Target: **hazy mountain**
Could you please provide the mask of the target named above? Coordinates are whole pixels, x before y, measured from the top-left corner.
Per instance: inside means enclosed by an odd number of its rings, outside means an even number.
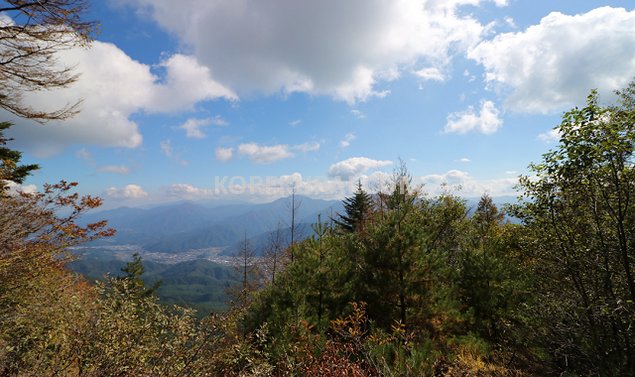
[[[142,246],[146,250],[160,252],[178,252],[193,249],[232,245],[245,237],[254,237],[271,231],[280,226],[285,227],[290,224],[291,212],[291,198],[282,198],[270,203],[260,204],[232,204],[213,207],[191,202],[182,202],[146,209],[124,207],[90,214],[84,217],[83,224],[107,219],[110,227],[117,229],[117,234],[111,238],[97,241],[92,245],[108,244],[112,245],[123,244],[134,244]],[[296,196],[296,222],[315,222],[319,213],[328,214],[341,207],[340,201],[329,201]]]

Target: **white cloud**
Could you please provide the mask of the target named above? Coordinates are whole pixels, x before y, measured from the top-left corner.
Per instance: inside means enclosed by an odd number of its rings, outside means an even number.
[[[134,184],[130,184],[122,188],[111,187],[105,190],[105,195],[110,198],[115,199],[139,199],[148,197],[148,193],[143,190],[139,185]]]
[[[206,134],[202,130],[202,128],[211,125],[221,126],[225,126],[228,124],[225,120],[218,116],[214,118],[207,118],[201,119],[191,118],[187,120],[178,128],[185,129],[187,138],[194,138],[201,139],[206,137]]]
[[[18,195],[19,193],[32,194],[37,192],[37,186],[32,184],[25,185],[23,184],[19,184],[13,181],[7,180],[1,180],[7,188],[10,195]]]
[[[225,179],[219,177],[212,188],[202,188],[193,186],[189,184],[176,184],[169,186],[166,190],[166,196],[171,198],[190,199],[234,199],[255,202],[266,202],[291,195],[293,188],[297,194],[314,198],[331,199],[341,199],[355,191],[357,184],[357,180],[346,181],[336,178],[306,178],[297,172],[293,173],[286,175],[263,177],[233,177]],[[375,172],[369,175],[362,175],[358,177],[364,187],[370,191],[383,186],[389,178],[389,173]]]
[[[328,170],[328,175],[331,177],[336,177],[342,180],[349,180],[362,174],[371,169],[379,169],[391,165],[393,161],[383,160],[376,160],[365,157],[354,157],[336,163],[330,166]]]
[[[234,149],[232,148],[224,148],[220,147],[215,150],[215,155],[217,160],[224,162],[226,162],[232,159]]]
[[[150,98],[144,108],[152,112],[174,112],[191,109],[194,104],[201,101],[222,98],[230,100],[238,100],[238,95],[212,79],[209,68],[199,63],[195,57],[178,54],[174,54],[159,65],[166,70],[165,83],[153,85]]]
[[[358,119],[364,119],[366,116],[363,112],[357,109],[351,109],[351,113]]]
[[[337,177],[308,178],[297,172],[285,175],[264,177],[228,177],[227,179],[219,178],[211,188],[203,188],[181,183],[171,185],[165,189],[166,196],[172,199],[229,199],[244,200],[254,202],[266,202],[291,195],[293,188],[296,194],[325,199],[341,199],[352,194],[356,190],[358,179],[369,193],[389,189],[392,173],[379,171],[375,171],[370,174],[358,174],[355,179],[343,180]],[[515,191],[513,187],[517,181],[517,177],[508,177],[499,179],[479,180],[473,177],[469,173],[456,170],[452,170],[445,173],[413,177],[413,185],[424,184],[423,191],[435,195],[449,191],[465,197],[478,197],[486,192],[493,196],[514,195]]]
[[[516,191],[514,188],[518,181],[518,177],[508,177],[495,179],[479,180],[470,175],[468,172],[457,170],[451,170],[445,173],[425,175],[414,179],[414,183],[420,183],[424,185],[424,191],[436,195],[449,191],[465,197],[479,197],[486,193],[492,196],[500,196],[515,195]]]
[[[283,159],[294,157],[294,152],[308,153],[318,151],[322,145],[318,142],[310,142],[294,145],[279,144],[270,146],[262,145],[253,142],[241,144],[237,147],[237,154],[248,157],[253,162],[261,164],[268,164]]]
[[[445,77],[443,73],[439,68],[433,67],[425,68],[414,72],[414,75],[426,81],[439,81],[441,82],[445,80]]]
[[[184,199],[198,199],[209,198],[214,196],[214,192],[209,189],[198,188],[190,184],[178,183],[180,184],[172,184],[166,189],[166,193],[168,197],[174,197]]]
[[[543,18],[540,23],[520,32],[500,34],[491,40],[482,42],[469,51],[468,56],[483,65],[486,71],[485,80],[495,89],[510,93],[504,104],[514,111],[532,113],[552,113],[582,103],[592,88],[597,88],[602,96],[611,95],[612,91],[625,86],[635,74],[635,10],[628,11],[621,8],[601,7],[584,14],[572,16],[554,12]]]
[[[160,148],[163,154],[167,157],[172,157],[173,155],[173,150],[170,139],[167,139],[160,142]]]
[[[153,74],[148,66],[132,59],[116,46],[110,43],[95,41],[89,49],[77,48],[60,52],[59,59],[61,64],[75,67],[75,71],[79,76],[77,82],[67,88],[24,94],[25,103],[37,109],[52,111],[82,98],[81,111],[77,116],[63,122],[49,122],[45,126],[29,120],[17,118],[6,113],[5,117],[17,124],[9,131],[18,144],[42,156],[52,155],[75,143],[130,148],[139,147],[143,139],[136,123],[130,119],[131,115],[140,111],[155,112],[172,112],[191,109],[196,102],[220,98],[232,100],[237,98],[229,91],[213,84],[208,69],[198,64],[194,58],[176,54],[161,64],[165,70],[165,81]]]
[[[105,166],[99,167],[97,170],[100,172],[119,174],[121,174],[125,175],[130,173],[130,169],[126,166],[122,165],[107,165]]]
[[[291,147],[292,150],[298,151],[303,153],[314,152],[319,150],[321,146],[321,144],[317,142],[308,142],[306,143],[299,144]]]
[[[347,133],[344,137],[340,142],[340,146],[341,148],[345,148],[349,147],[352,141],[355,140],[356,136],[354,133]]]
[[[293,156],[289,149],[288,145],[281,145],[265,146],[254,143],[246,143],[238,145],[238,154],[246,156],[252,161],[257,163],[264,164],[291,157]]]
[[[295,127],[301,124],[302,121],[299,119],[295,119],[297,120],[290,121],[289,124],[290,126]]]
[[[511,17],[505,17],[504,20],[507,25],[512,28],[515,29],[517,28],[517,26],[514,19]]]
[[[559,141],[561,136],[559,131],[557,130],[559,129],[552,129],[552,130],[542,133],[538,134],[538,139],[546,143],[551,143]]]
[[[447,118],[447,122],[444,130],[447,132],[463,134],[472,131],[476,131],[485,134],[490,134],[495,132],[502,126],[503,122],[499,117],[500,113],[492,101],[483,101],[481,105],[480,113],[477,114],[471,105],[466,111],[454,113],[450,114]]]
[[[378,83],[394,80],[403,71],[412,71],[415,64],[442,69],[456,52],[464,52],[479,41],[486,27],[469,15],[459,12],[460,5],[478,5],[485,0],[459,0],[449,1],[427,0],[349,0],[296,1],[278,0],[263,2],[243,0],[217,1],[183,0],[176,8],[172,0],[121,0],[138,7],[193,50],[199,62],[205,65],[219,82],[239,93],[259,92],[264,94],[300,92],[328,95],[351,104],[388,93],[375,89]],[[498,5],[504,5],[505,1],[493,0]]]
[[[463,163],[468,163],[472,161],[468,158],[464,157],[462,158],[461,158],[457,161]]]

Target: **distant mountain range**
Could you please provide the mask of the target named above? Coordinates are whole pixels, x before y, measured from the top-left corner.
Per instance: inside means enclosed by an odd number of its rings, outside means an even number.
[[[184,202],[147,209],[125,207],[89,214],[82,219],[83,224],[107,219],[109,225],[118,231],[114,237],[93,242],[92,245],[114,245],[131,244],[138,245],[147,251],[173,253],[212,247],[227,247],[226,253],[231,253],[234,246],[247,237],[257,253],[262,252],[264,241],[269,239],[269,234],[279,228],[286,237],[290,237],[291,209],[291,198],[282,198],[267,204],[237,204],[218,206],[210,206],[189,202]],[[331,216],[342,211],[342,203],[338,201],[319,200],[296,195],[296,221],[299,239],[310,235],[310,224],[315,223],[319,214],[324,222]]]

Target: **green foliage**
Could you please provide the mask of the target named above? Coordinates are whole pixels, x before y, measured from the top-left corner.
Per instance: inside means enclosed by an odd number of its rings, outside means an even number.
[[[295,341],[289,330],[304,322],[303,331],[309,332],[315,359],[321,357],[330,341],[349,347],[348,359],[370,374],[389,375],[431,375],[443,369],[469,362],[502,370],[504,352],[495,353],[490,350],[513,345],[521,353],[529,352],[517,340],[524,329],[524,323],[518,314],[527,298],[521,257],[517,258],[517,226],[503,224],[501,215],[486,197],[471,220],[464,202],[450,195],[428,198],[407,185],[407,172],[399,171],[390,193],[378,195],[372,211],[368,213],[363,230],[354,232],[340,232],[320,223],[314,225],[315,236],[296,245],[296,258],[277,278],[277,282],[258,292],[243,318],[247,329],[255,331],[265,325],[274,351],[270,353],[273,364],[283,363]],[[479,346],[473,347],[457,341],[464,338]]]
[[[143,282],[148,286],[158,285],[155,292],[163,304],[188,307],[196,310],[196,317],[200,319],[212,313],[225,312],[228,308],[227,288],[234,284],[236,279],[234,269],[230,266],[218,264],[207,260],[200,260],[186,261],[174,264],[165,264],[145,260],[143,264],[144,272],[142,276]],[[104,276],[111,272],[115,273],[125,267],[125,262],[117,256],[112,255],[108,250],[97,249],[82,250],[81,256],[68,265],[69,269],[85,276],[89,281],[104,280]],[[113,276],[122,276],[121,272]],[[156,282],[162,282],[159,286]]]
[[[23,183],[24,179],[34,170],[39,169],[39,165],[34,164],[24,165],[19,165],[22,156],[21,152],[6,147],[7,142],[12,141],[4,136],[5,131],[13,125],[8,122],[0,122],[0,191],[4,191],[7,187],[7,183],[4,181],[11,181],[19,184]]]
[[[124,274],[123,276],[118,278],[119,279],[125,281],[127,289],[130,290],[131,294],[135,294],[139,296],[149,296],[154,295],[161,284],[161,281],[155,282],[151,287],[147,288],[146,287],[142,277],[145,271],[141,256],[137,253],[134,253],[132,261],[128,262],[121,270]]]
[[[525,221],[527,235],[534,240],[527,249],[534,261],[534,268],[540,279],[535,292],[543,298],[533,309],[535,317],[543,321],[541,341],[550,352],[558,368],[576,373],[590,371],[603,375],[635,375],[635,283],[633,270],[635,266],[635,209],[634,205],[635,171],[633,164],[635,133],[634,82],[627,89],[618,93],[621,97],[620,105],[601,107],[595,90],[590,94],[585,108],[576,108],[566,113],[557,129],[561,136],[557,149],[545,154],[541,163],[531,165],[535,178],[523,177],[520,184],[527,199],[524,205],[516,208],[516,215]]]

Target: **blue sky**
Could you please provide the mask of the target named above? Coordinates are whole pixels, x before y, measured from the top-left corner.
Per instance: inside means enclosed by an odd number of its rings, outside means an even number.
[[[82,111],[75,119],[43,126],[16,118],[11,133],[16,147],[25,152],[24,160],[43,166],[25,184],[31,188],[62,179],[79,182],[81,193],[103,196],[107,207],[153,204],[178,200],[238,200],[265,201],[288,195],[293,185],[300,194],[322,198],[343,198],[359,179],[372,190],[386,180],[401,158],[406,163],[415,182],[434,195],[445,187],[465,197],[513,195],[517,175],[527,173],[526,166],[556,145],[552,131],[564,111],[582,103],[591,88],[598,88],[605,101],[612,101],[612,91],[626,85],[635,75],[635,14],[632,1],[408,0],[273,0],[183,0],[176,6],[169,0],[94,0],[88,18],[100,21],[100,31],[90,49],[74,49],[60,54],[60,64],[75,67],[81,78],[72,87],[58,91],[29,94],[24,99],[35,106],[51,108],[83,98]]]

